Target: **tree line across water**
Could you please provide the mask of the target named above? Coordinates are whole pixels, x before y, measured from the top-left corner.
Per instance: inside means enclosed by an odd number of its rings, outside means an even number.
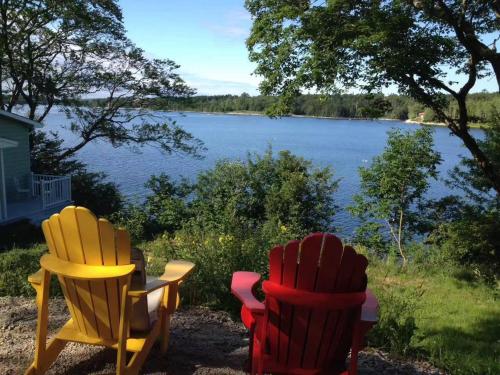
[[[302,95],[295,99],[290,115],[298,115],[341,118],[385,118],[403,120],[417,120],[427,122],[434,122],[438,120],[434,112],[407,96],[397,95],[370,95],[341,94],[328,96],[314,95]],[[186,98],[155,98],[148,101],[145,106],[158,110],[185,111],[216,112],[241,112],[264,113],[278,101],[277,97],[260,95],[255,97],[244,93],[240,95],[199,95]],[[469,96],[468,103],[469,118],[471,123],[487,124],[492,122],[495,115],[500,109],[500,93],[476,93]],[[453,117],[458,117],[458,107],[451,99],[448,105],[448,113]]]

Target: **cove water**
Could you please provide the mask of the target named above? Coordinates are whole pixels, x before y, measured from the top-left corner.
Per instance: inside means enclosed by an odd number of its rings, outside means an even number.
[[[157,148],[150,146],[142,147],[138,152],[126,147],[114,148],[106,141],[96,141],[84,147],[77,155],[93,171],[101,171],[107,174],[109,180],[117,183],[124,196],[131,200],[140,201],[150,192],[143,186],[152,174],[166,173],[176,180],[182,176],[194,180],[199,172],[214,166],[218,159],[244,160],[249,152],[262,154],[271,146],[274,152],[286,150],[310,160],[318,167],[329,167],[333,170],[335,179],[340,179],[339,187],[335,195],[335,202],[340,208],[333,220],[340,233],[345,236],[351,234],[356,222],[345,209],[352,201],[352,196],[359,191],[359,180],[358,167],[369,166],[372,158],[383,151],[390,128],[414,130],[420,125],[413,125],[398,121],[341,120],[292,117],[273,119],[264,116],[190,113],[155,112],[155,115],[163,117],[168,121],[174,121],[197,138],[203,141],[206,149],[201,160],[179,154],[165,155]],[[437,199],[451,192],[443,180],[460,159],[460,155],[469,155],[460,140],[444,127],[434,127],[435,147],[441,154],[443,160],[440,166],[441,180],[432,182],[428,195]],[[57,130],[67,145],[75,144],[78,139],[68,130],[70,121],[56,109],[46,117],[44,131]],[[483,134],[481,130],[470,130],[476,138],[481,138]]]

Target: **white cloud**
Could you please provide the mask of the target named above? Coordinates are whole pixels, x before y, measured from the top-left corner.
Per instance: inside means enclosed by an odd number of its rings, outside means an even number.
[[[229,10],[222,16],[222,23],[216,23],[209,21],[204,22],[203,26],[210,31],[218,35],[232,39],[239,39],[243,40],[249,36],[251,25],[251,18],[249,13],[245,10],[233,9],[234,10]]]
[[[206,28],[219,35],[226,37],[237,39],[244,38],[248,37],[249,33],[249,29],[244,27],[233,25],[224,25],[206,24]]]
[[[226,80],[207,77],[191,73],[183,73],[181,76],[190,86],[196,89],[198,95],[222,95],[226,94],[239,95],[244,92],[248,93],[251,95],[258,95],[258,87],[259,79],[252,80],[250,79],[244,79],[247,77],[240,77],[243,79],[235,80]]]

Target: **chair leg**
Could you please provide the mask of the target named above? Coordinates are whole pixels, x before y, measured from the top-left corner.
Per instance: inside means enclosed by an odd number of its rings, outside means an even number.
[[[119,334],[117,352],[117,362],[116,371],[117,375],[123,375],[127,374],[127,368],[126,359],[127,353],[126,348],[126,344],[128,336],[129,326],[128,324],[129,320],[129,316],[131,308],[131,301],[128,295],[128,291],[130,284],[131,280],[131,276],[128,276],[125,283],[123,283],[121,293],[121,309],[120,313]]]
[[[170,326],[171,316],[168,312],[164,311],[163,314],[161,326],[161,334],[160,332],[161,339],[161,343],[160,350],[162,354],[166,353],[168,349],[170,332]]]
[[[55,338],[47,345],[48,308],[49,289],[50,279],[50,272],[43,270],[40,284],[32,284],[36,292],[37,318],[37,324],[35,346],[35,357],[33,362],[30,367],[26,370],[25,374],[32,374],[41,375],[45,373],[55,360],[66,344],[65,341]]]
[[[126,366],[127,375],[138,374],[140,370],[151,350],[161,331],[161,322],[156,322],[150,333],[148,335],[144,344],[144,345],[140,351],[133,354],[132,358],[131,358]]]
[[[171,315],[175,312],[177,308],[178,288],[179,287],[178,283],[170,283],[166,289],[165,292],[163,304],[160,312],[162,321],[161,332],[161,353],[165,354],[167,352],[169,343],[170,331]]]
[[[68,342],[56,338],[52,340],[44,351],[43,356],[43,360],[38,364],[34,361],[30,367],[26,370],[25,375],[41,375],[45,373],[50,367],[54,362],[61,351],[62,351]]]
[[[351,351],[350,366],[349,371],[349,375],[357,375],[358,365],[357,366],[358,354],[358,350],[353,348]]]
[[[369,330],[373,327],[373,323],[363,322],[358,322],[354,327],[352,347],[351,348],[351,354],[349,370],[349,375],[357,375],[358,365],[357,363],[358,359],[358,355],[359,351],[365,347],[365,337]]]
[[[254,347],[253,349],[254,338],[255,328],[255,324],[256,323],[252,324],[249,330],[249,349],[248,364],[249,372],[252,372],[253,374],[253,353]]]

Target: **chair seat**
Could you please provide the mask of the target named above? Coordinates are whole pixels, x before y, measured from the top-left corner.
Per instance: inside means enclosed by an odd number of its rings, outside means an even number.
[[[147,316],[144,306],[137,306],[133,311],[130,323],[131,330],[136,331],[145,331],[149,330],[154,323],[158,318],[158,311],[161,304],[164,291],[164,288],[160,288],[152,292],[147,295]],[[157,278],[148,276],[146,281],[149,282],[154,280]]]
[[[162,300],[164,289],[165,288],[161,288],[159,289],[154,291],[149,294],[148,294],[147,298],[148,308],[148,313],[151,326],[158,318],[158,311]]]

